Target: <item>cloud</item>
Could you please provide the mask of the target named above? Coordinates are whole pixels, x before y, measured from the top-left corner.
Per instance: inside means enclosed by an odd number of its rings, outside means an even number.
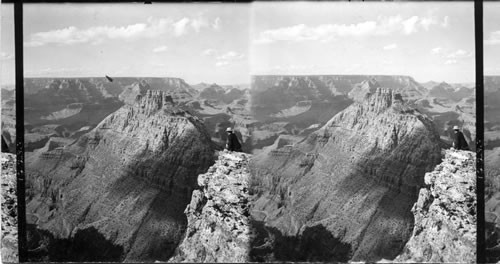
[[[241,60],[246,57],[245,56],[244,54],[233,51],[229,51],[216,57],[216,61],[215,65],[218,67],[225,66],[231,64],[232,62]]]
[[[445,48],[439,47],[437,47],[431,50],[431,54],[437,55],[443,59],[444,60],[444,64],[447,65],[455,64],[465,59],[473,56],[473,51],[469,52],[465,50],[461,49],[456,50],[452,50]]]
[[[220,17],[216,17],[213,23],[212,24],[213,29],[218,30],[220,29],[221,25],[221,21]]]
[[[412,17],[406,20],[402,21],[404,33],[408,35],[418,31],[418,27],[419,17],[417,16],[412,16]]]
[[[232,63],[233,62],[241,60],[245,58],[245,54],[236,52],[237,51],[228,51],[224,53],[220,53],[217,49],[208,48],[201,52],[201,55],[209,57],[214,57],[216,62],[215,61],[215,66],[219,67],[228,65]]]
[[[473,53],[472,52],[468,52],[464,50],[460,49],[454,52],[449,53],[446,57],[449,58],[464,58],[471,57]]]
[[[162,52],[164,52],[168,50],[168,47],[164,45],[163,46],[159,46],[153,49],[153,52],[157,53]]]
[[[484,40],[484,43],[487,45],[496,45],[500,44],[500,29],[499,31],[495,31],[490,33],[489,36],[489,38]]]
[[[180,20],[174,23],[173,25],[174,29],[174,33],[176,36],[180,36],[186,33],[187,31],[187,26],[190,20],[188,20],[190,19],[185,17]]]
[[[415,16],[405,19],[399,16],[384,17],[380,16],[375,20],[371,20],[352,24],[323,24],[316,26],[310,26],[303,24],[266,30],[259,33],[253,43],[260,44],[270,43],[278,41],[293,41],[297,42],[302,41],[330,41],[338,37],[344,37],[348,36],[353,37],[376,36],[388,35],[397,33],[409,35],[424,30],[430,30],[431,26],[440,25],[439,20],[432,16],[427,16],[423,17]]]
[[[196,33],[200,32],[202,28],[207,28],[209,27],[209,23],[204,18],[200,17],[198,18],[191,19],[191,23],[190,24],[192,28],[193,28]]]
[[[229,62],[227,61],[218,61],[220,62],[216,62],[215,65],[215,66],[220,67],[224,66],[229,65]]]
[[[1,61],[5,61],[9,60],[14,59],[14,54],[9,54],[5,52],[1,52],[0,55],[0,59]]]
[[[394,44],[390,44],[383,47],[384,50],[390,50],[395,49],[399,46],[397,44],[393,43]]]
[[[437,48],[433,48],[431,51],[431,54],[441,54],[439,53],[443,52],[443,48],[441,47],[435,47]]]
[[[215,56],[217,54],[217,50],[209,48],[209,49],[204,50],[202,53],[202,55],[207,56]]]
[[[94,44],[99,44],[106,40],[111,40],[115,39],[124,40],[131,40],[143,38],[158,38],[158,36],[169,35],[179,37],[191,32],[199,32],[203,29],[211,27],[204,17],[199,16],[192,18],[184,17],[178,20],[174,20],[169,18],[155,18],[151,17],[144,23],[139,23],[122,26],[99,26],[82,29],[72,26],[65,28],[31,34],[24,44],[27,47],[37,47],[50,44],[67,45],[87,43]]]
[[[449,17],[447,16],[446,15],[443,19],[442,23],[441,21],[441,26],[445,28],[448,27],[449,23]]]
[[[243,54],[232,51],[230,51],[221,55],[216,58],[218,60],[238,60],[243,58],[246,56]]]

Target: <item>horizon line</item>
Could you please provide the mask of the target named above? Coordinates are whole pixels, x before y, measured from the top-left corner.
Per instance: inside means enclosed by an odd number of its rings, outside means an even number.
[[[439,82],[448,82],[444,80],[440,81],[431,80],[425,81],[417,81],[415,77],[407,74],[362,74],[358,73],[346,74],[333,73],[325,74],[313,74],[299,73],[297,74],[250,74],[249,77],[252,78],[256,76],[395,76],[408,77],[418,82],[432,82],[430,81]],[[47,79],[51,78],[56,79],[72,79],[83,78],[81,79],[90,78],[107,78],[104,76],[68,76],[64,77],[58,76],[25,76],[24,79],[28,78],[33,79],[38,78],[43,79]],[[187,82],[185,78],[181,77],[167,76],[110,76],[108,77],[115,78],[164,78],[181,79]],[[468,80],[470,81],[449,82],[449,83],[475,83],[475,80]],[[194,84],[207,83],[219,84],[216,82],[198,81],[200,82],[194,82]],[[248,84],[250,83],[238,82],[237,83],[225,84],[220,83],[221,85],[242,84]],[[500,76],[500,75],[484,75],[484,77],[493,76]],[[4,85],[12,85],[16,83],[11,83],[9,84],[1,84]]]
[[[209,82],[205,81],[194,82],[191,84],[198,84],[205,83],[209,84],[230,85],[237,85],[235,84],[243,85],[247,85],[251,84],[251,78],[255,77],[264,76],[396,76],[407,77],[411,78],[417,82],[421,83],[430,82],[445,82],[454,84],[455,83],[475,83],[475,80],[455,82],[448,82],[444,80],[440,81],[431,80],[425,81],[417,81],[413,76],[406,74],[358,74],[360,73],[344,74],[333,73],[327,74],[304,74],[300,73],[298,74],[253,74],[249,75],[250,78],[249,83],[244,82],[226,83]],[[104,76],[40,76],[24,76],[24,79],[86,79],[107,78]],[[115,77],[109,76],[112,78],[152,78],[161,79],[163,78],[180,79],[184,81],[189,84],[186,79],[181,77],[167,76],[113,76]],[[8,86],[15,85],[15,81],[14,83],[2,83],[1,86]],[[500,75],[484,75],[484,77],[495,77],[500,76]]]

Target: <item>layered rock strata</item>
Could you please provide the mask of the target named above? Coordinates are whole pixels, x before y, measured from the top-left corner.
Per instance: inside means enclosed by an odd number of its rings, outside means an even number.
[[[133,261],[164,260],[169,259],[182,236],[187,221],[183,211],[190,200],[192,190],[197,189],[196,182],[197,176],[207,170],[214,160],[214,149],[209,136],[200,120],[177,107],[170,96],[161,91],[147,91],[144,95],[138,96],[134,104],[124,106],[107,117],[94,129],[69,146],[50,149],[45,147],[27,158],[28,187],[27,192],[27,216],[39,229],[49,231],[54,237],[67,239],[78,238],[89,243],[97,236],[102,236],[102,240],[113,247],[121,247],[121,252],[116,259],[104,259],[108,261]],[[60,260],[71,261],[79,256],[61,256]],[[85,233],[96,235],[85,238]],[[82,250],[82,254],[93,255]],[[82,257],[80,261],[89,260]]]
[[[415,217],[415,222],[412,236],[404,248],[403,253],[393,261],[398,262],[430,262],[434,263],[445,262],[461,262],[471,263],[476,261],[476,226],[477,222],[476,209],[476,157],[475,152],[447,150],[443,162],[436,167],[433,171],[425,175],[426,188],[421,188],[418,200],[413,207],[412,211]]]
[[[248,170],[248,162],[250,155],[242,153],[223,151],[214,165],[208,169],[208,172],[198,177],[198,184],[202,189],[194,191],[190,203],[185,210],[188,220],[186,233],[184,238],[170,262],[205,262],[214,263],[219,262],[232,263],[249,261],[251,233],[249,214],[249,182],[250,174]]]
[[[252,210],[264,216],[262,220],[266,226],[279,230],[283,236],[299,238],[305,234],[315,237],[311,230],[329,234],[332,241],[337,241],[342,245],[348,244],[351,248],[338,256],[307,256],[308,244],[301,249],[291,248],[289,254],[279,252],[285,258],[275,260],[326,261],[363,260],[374,261],[384,258],[391,259],[397,256],[410,236],[413,228],[413,216],[410,210],[417,199],[419,190],[424,184],[424,174],[432,169],[441,159],[438,134],[430,118],[407,106],[401,95],[385,88],[375,88],[373,83],[365,86],[364,96],[360,97],[361,90],[356,91],[356,102],[335,116],[324,126],[301,142],[257,155],[251,164],[253,177],[259,182],[255,188],[259,194]],[[335,251],[335,246],[325,246],[324,251]],[[295,254],[299,259],[286,259]]]

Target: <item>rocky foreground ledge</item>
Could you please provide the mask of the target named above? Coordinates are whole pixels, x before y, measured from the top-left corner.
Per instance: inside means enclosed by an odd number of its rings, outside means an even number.
[[[444,161],[433,170],[425,175],[425,182],[428,186],[420,190],[418,201],[412,208],[415,218],[414,230],[412,236],[405,246],[402,254],[396,258],[393,262],[469,262],[476,262],[476,225],[477,221],[476,210],[476,153],[467,151],[446,150]]]
[[[1,199],[2,215],[1,228],[2,232],[1,245],[1,258],[0,262],[18,262],[18,241],[17,201],[17,192],[16,169],[16,159],[14,154],[1,153]]]
[[[168,262],[224,262],[229,263],[250,261],[250,236],[251,230],[249,222],[249,184],[250,174],[247,166],[250,155],[243,153],[222,151],[214,165],[208,169],[207,173],[198,176],[198,183],[201,189],[193,191],[191,202],[187,207],[185,211],[188,221],[185,237],[179,245],[174,255]]]

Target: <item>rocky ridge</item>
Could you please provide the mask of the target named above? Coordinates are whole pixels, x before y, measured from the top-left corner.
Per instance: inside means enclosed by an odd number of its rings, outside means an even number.
[[[467,151],[446,150],[445,157],[442,162],[431,172],[425,174],[425,182],[428,186],[420,190],[419,197],[412,209],[415,219],[414,229],[411,237],[405,246],[402,254],[396,258],[394,262],[431,262],[435,263],[442,262],[463,262],[470,263],[476,261],[476,226],[477,222],[476,209],[476,153]]]
[[[27,157],[27,216],[38,229],[48,231],[57,238],[70,239],[95,240],[99,239],[110,248],[101,251],[114,249],[116,254],[114,259],[85,258],[92,255],[91,248],[87,253],[83,249],[74,254],[89,254],[84,256],[58,256],[61,261],[114,261],[165,260],[169,258],[182,236],[186,221],[183,211],[191,196],[191,192],[197,188],[196,179],[199,174],[205,172],[213,162],[214,147],[202,122],[177,106],[167,92],[149,90],[143,95],[139,95],[133,104],[127,104],[107,117],[91,131],[81,136],[79,140],[67,147],[42,148]]]
[[[355,87],[367,81],[376,80],[383,87],[391,89],[408,97],[420,96],[427,93],[427,89],[417,82],[410,76],[392,75],[302,75],[262,75],[252,77],[252,89],[261,90],[271,88],[276,88],[280,87],[297,95],[304,95],[309,97],[309,99],[334,95],[346,95]]]
[[[188,221],[185,237],[178,247],[174,256],[168,262],[207,262],[211,263],[222,262],[230,263],[239,262],[249,262],[251,232],[249,214],[249,182],[250,174],[248,170],[248,162],[250,155],[243,153],[223,151],[219,153],[219,157],[215,164],[209,168],[208,172],[198,176],[198,185],[202,188],[193,192],[191,200],[185,211]]]
[[[17,198],[16,165],[16,159],[14,154],[2,153],[1,158],[2,169],[1,174],[1,205],[2,209],[1,222],[1,255],[0,253],[1,260],[0,262],[11,262],[13,263],[18,262],[18,236],[17,227],[18,223],[17,218]]]
[[[486,262],[500,262],[500,169],[500,117],[500,76],[484,76],[485,101],[484,110],[484,121],[485,127],[484,131],[485,163],[485,213]]]
[[[431,171],[441,159],[439,136],[430,118],[407,105],[400,94],[388,88],[374,88],[367,85],[364,97],[336,115],[321,128],[299,143],[256,155],[251,164],[253,177],[259,181],[257,188],[261,194],[257,199],[252,210],[266,214],[264,221],[267,226],[277,229],[286,237],[294,236],[298,239],[310,230],[308,236],[315,236],[314,232],[327,233],[332,236],[331,240],[340,245],[350,245],[342,256],[311,256],[302,259],[309,245],[305,246],[301,252],[279,253],[286,258],[275,260],[292,261],[285,257],[297,254],[299,261],[340,261],[345,260],[362,261],[374,261],[384,258],[391,259],[397,256],[410,236],[413,228],[413,216],[410,209],[418,198],[418,191],[424,184],[424,173]]]

